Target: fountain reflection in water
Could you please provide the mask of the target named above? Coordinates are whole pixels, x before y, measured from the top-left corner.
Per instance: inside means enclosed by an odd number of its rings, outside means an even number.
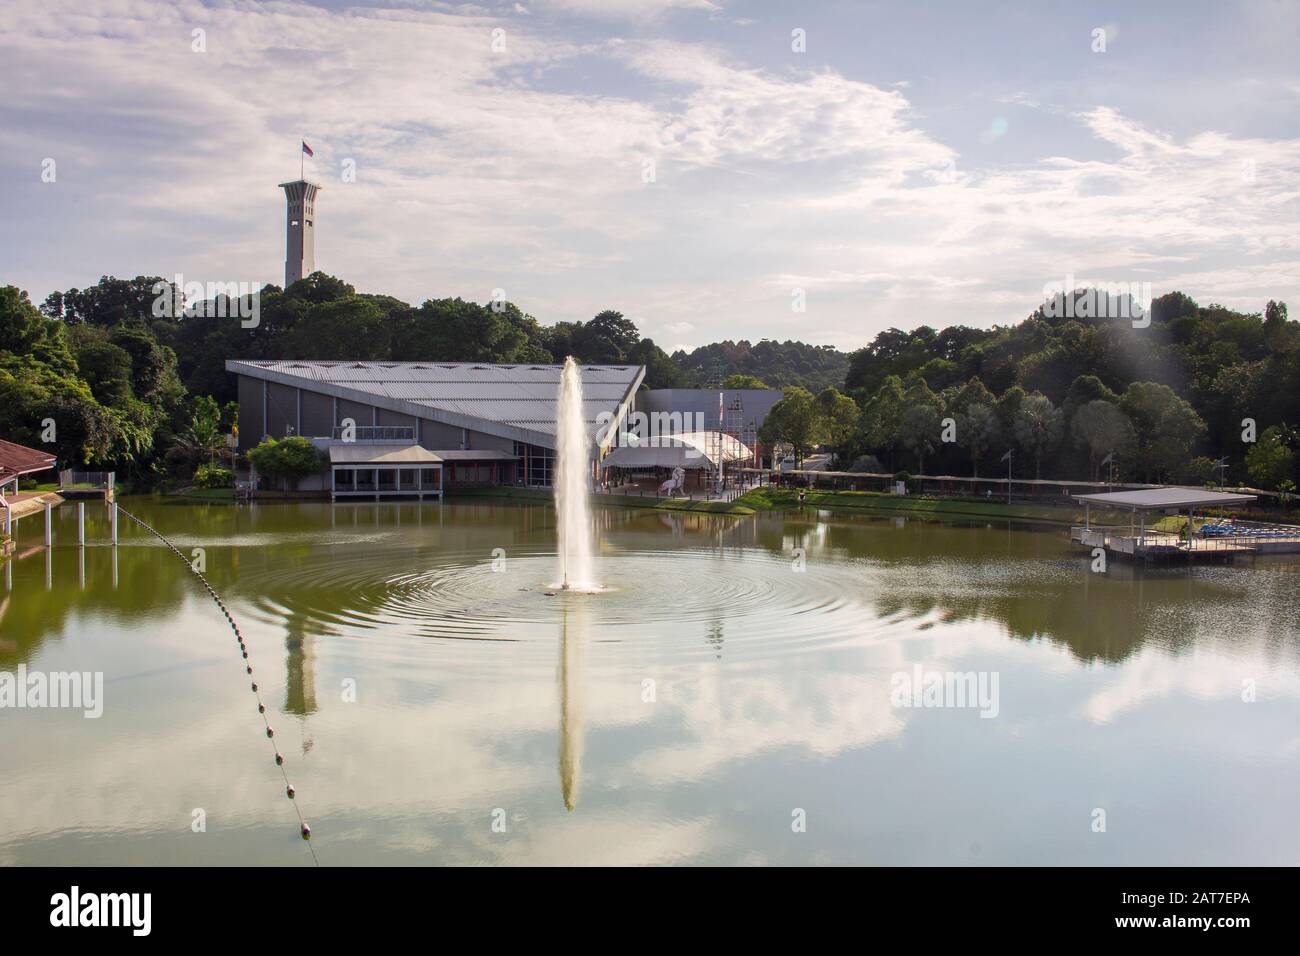
[[[584,739],[583,662],[585,646],[586,609],[581,602],[574,602],[573,606],[564,609],[561,627],[559,680],[560,686],[560,774],[563,799],[567,810],[572,811],[577,803],[579,789]]]
[[[566,359],[562,374],[557,411],[557,452],[555,486],[560,580],[563,589],[584,591],[596,589],[592,557],[592,529],[588,497],[589,469],[589,443],[584,416],[581,377],[576,363],[571,356]]]

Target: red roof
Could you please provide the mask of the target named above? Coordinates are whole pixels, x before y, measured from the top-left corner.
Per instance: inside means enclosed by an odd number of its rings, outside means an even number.
[[[15,443],[0,439],[0,479],[6,480],[22,475],[54,468],[56,464],[56,456]]]

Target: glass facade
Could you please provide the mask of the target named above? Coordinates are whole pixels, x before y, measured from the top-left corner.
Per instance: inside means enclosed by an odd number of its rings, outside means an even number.
[[[552,485],[553,480],[555,453],[553,449],[520,442],[514,442],[514,454],[520,461],[518,466],[522,469],[523,483],[531,486],[541,486],[548,487]]]

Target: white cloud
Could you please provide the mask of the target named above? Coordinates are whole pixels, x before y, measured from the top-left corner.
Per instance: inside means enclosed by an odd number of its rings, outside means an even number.
[[[708,0],[544,0],[546,6],[554,10],[606,19],[653,19],[675,11],[699,11],[715,13],[721,10],[721,6]]]
[[[322,10],[289,3],[211,7],[137,0],[96,7],[55,0],[39,9],[19,9],[0,31],[0,77],[15,93],[0,108],[0,191],[30,227],[0,243],[13,280],[36,295],[94,281],[101,273],[153,273],[280,281],[283,242],[277,182],[296,175],[299,137],[318,151],[308,170],[325,183],[319,211],[318,265],[369,291],[390,292],[413,301],[440,294],[484,298],[497,286],[544,321],[584,318],[611,306],[693,345],[726,337],[795,337],[853,348],[888,324],[914,325],[938,309],[972,325],[1014,320],[1032,308],[1043,284],[1072,272],[1117,281],[1143,276],[1162,289],[1179,285],[1198,298],[1249,307],[1300,293],[1296,208],[1300,195],[1300,140],[1204,132],[1180,138],[1107,105],[1055,116],[1093,137],[1089,156],[1011,154],[1001,165],[974,165],[923,123],[904,80],[878,87],[824,65],[756,68],[713,46],[637,36],[622,41],[557,29],[555,15],[504,19],[464,9]],[[641,17],[673,4],[626,2],[608,9]],[[46,155],[59,161],[58,185],[39,183],[39,162]],[[790,287],[808,290],[809,312],[790,313]],[[191,53],[189,30],[207,30],[207,53]],[[356,160],[357,183],[338,179],[343,158]],[[505,51],[491,50],[495,28],[505,29]],[[654,162],[654,182],[643,182],[646,160]]]

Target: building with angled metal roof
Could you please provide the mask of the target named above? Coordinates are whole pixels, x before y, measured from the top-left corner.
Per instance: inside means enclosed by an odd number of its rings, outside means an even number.
[[[376,446],[371,461],[360,461],[355,451],[332,464],[331,492],[338,491],[335,479],[354,482],[345,493],[386,494],[430,494],[434,471],[438,471],[438,488],[490,484],[551,485],[556,437],[556,408],[562,365],[351,361],[227,360],[226,369],[238,377],[240,451],[256,446],[263,437],[307,436],[323,448],[352,443]],[[646,371],[638,365],[581,365],[585,416],[595,455],[603,454],[619,433]],[[436,464],[411,451],[394,457],[394,447],[421,448],[438,457]],[[374,468],[373,475],[362,474],[367,466]]]

